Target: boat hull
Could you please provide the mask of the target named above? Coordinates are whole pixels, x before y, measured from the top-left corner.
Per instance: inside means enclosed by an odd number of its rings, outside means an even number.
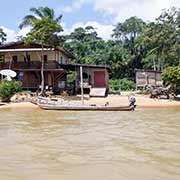
[[[136,108],[133,106],[127,106],[111,107],[109,105],[109,107],[87,106],[76,106],[78,107],[70,106],[66,106],[50,105],[43,105],[45,104],[41,105],[39,103],[39,107],[42,109],[47,110],[52,110],[67,111],[132,111]]]

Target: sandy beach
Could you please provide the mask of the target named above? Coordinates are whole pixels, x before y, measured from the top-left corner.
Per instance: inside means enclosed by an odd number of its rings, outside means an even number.
[[[16,109],[21,109],[25,108],[25,109],[29,108],[34,109],[38,108],[38,106],[29,102],[23,102],[19,103],[9,103],[6,105],[0,106],[0,109],[7,109],[11,108]]]
[[[136,95],[137,107],[138,108],[157,108],[176,107],[180,107],[180,101],[171,100],[163,99],[152,99],[145,95]],[[128,95],[126,94],[122,95],[109,95],[108,97],[102,98],[90,98],[87,96],[85,96],[84,101],[85,104],[95,104],[101,106],[106,104],[107,101],[109,104],[109,106],[124,106],[128,105]],[[18,108],[16,109],[23,108],[37,108],[39,107],[29,102],[23,102],[21,103],[10,103],[6,105],[0,106],[0,109],[13,108]],[[80,101],[80,98],[79,95],[76,99],[75,97],[76,101],[78,97],[79,101]]]
[[[164,107],[180,107],[180,101],[171,100],[163,99],[152,99],[148,97],[150,96],[140,95],[136,95],[137,107],[138,108],[153,108]],[[126,95],[120,95],[122,96],[116,95],[109,95],[108,97],[104,98],[92,98],[85,102],[93,104],[92,103],[100,105],[104,105],[107,102],[109,102],[109,105],[112,106],[119,106],[128,105],[128,96]]]

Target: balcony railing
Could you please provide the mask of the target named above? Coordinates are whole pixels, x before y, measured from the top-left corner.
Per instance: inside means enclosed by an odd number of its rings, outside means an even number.
[[[25,69],[40,69],[41,67],[41,62],[35,61],[31,61],[29,62],[18,62],[14,63],[16,62],[9,63],[11,62],[1,63],[0,64],[0,69],[10,69],[8,68],[16,70]],[[53,61],[49,61],[46,63],[44,63],[44,69],[59,69],[60,67],[61,66],[57,63],[59,62]]]

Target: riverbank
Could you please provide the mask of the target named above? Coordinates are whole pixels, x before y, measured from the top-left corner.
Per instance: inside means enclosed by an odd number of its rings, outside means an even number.
[[[5,105],[0,106],[0,109],[6,109],[10,108],[17,109],[24,109],[22,108],[26,109],[30,108],[33,109],[34,107],[34,109],[38,108],[38,106],[29,102],[23,102],[19,103],[8,103]]]
[[[142,95],[135,95],[137,103],[137,108],[152,108],[175,107],[180,107],[180,101],[171,100],[163,99],[152,99],[148,97],[150,96]],[[108,102],[110,106],[121,106],[128,105],[128,95],[120,95],[122,96],[116,95],[111,95],[105,98],[92,98],[85,102],[87,102],[91,104],[93,103],[98,105],[102,105]]]
[[[163,99],[150,99],[149,96],[143,95],[136,95],[137,104],[137,108],[157,108],[176,107],[180,107],[180,101],[171,100]],[[121,95],[109,95],[108,97],[102,98],[90,98],[87,96],[85,96],[84,101],[85,104],[95,104],[99,106],[101,106],[105,105],[108,101],[110,107],[111,106],[124,106],[128,105],[128,94],[123,94]],[[0,106],[0,109],[9,108],[15,108],[19,109],[24,108],[37,108],[39,107],[29,102],[23,102],[21,103],[10,103],[6,105]],[[75,100],[80,102],[80,96],[75,96],[77,97],[68,97],[68,100]]]

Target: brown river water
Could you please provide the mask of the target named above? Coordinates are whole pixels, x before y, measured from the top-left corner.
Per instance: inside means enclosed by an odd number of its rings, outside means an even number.
[[[66,112],[35,110],[21,109],[23,110],[9,109],[4,110],[0,110],[0,180],[137,180],[180,180],[180,109],[156,109],[138,110],[134,112]]]

